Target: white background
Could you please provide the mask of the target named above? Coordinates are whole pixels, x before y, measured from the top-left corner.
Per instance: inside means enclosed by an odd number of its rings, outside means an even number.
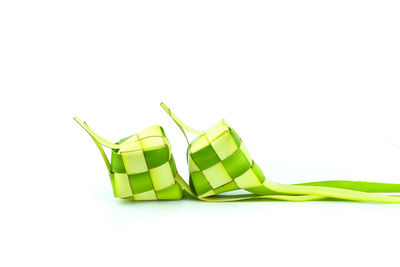
[[[154,124],[162,125],[171,141],[179,172],[187,178],[185,155],[186,144],[183,136],[159,105],[162,100],[194,128],[205,129],[224,117],[235,128],[268,178],[283,184],[328,179],[347,179],[389,182],[400,182],[400,150],[389,143],[400,143],[400,113],[398,92],[400,87],[400,6],[398,1],[219,1],[15,1],[0,1],[0,105],[1,117],[0,266],[328,266],[395,266],[399,264],[400,205],[340,202],[287,203],[283,202],[209,203],[192,201],[148,202],[130,202],[114,199],[105,166],[97,149],[89,137],[71,118],[76,114],[107,140],[116,141]]]

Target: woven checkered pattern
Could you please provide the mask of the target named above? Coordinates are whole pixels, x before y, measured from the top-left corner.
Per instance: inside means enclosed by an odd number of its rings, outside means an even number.
[[[161,126],[152,126],[137,134],[119,141],[120,149],[113,149],[111,159],[111,171],[110,176],[113,187],[115,197],[127,199],[140,200],[175,199],[181,199],[183,195],[180,185],[176,183],[175,178],[178,175],[173,157],[171,153],[170,144]]]
[[[239,136],[225,120],[220,121],[191,142],[187,152],[190,175],[190,185],[199,197],[205,197],[215,195],[224,192],[240,189],[244,189],[257,194],[264,194],[266,189],[263,185],[265,178],[261,170],[254,162]]]

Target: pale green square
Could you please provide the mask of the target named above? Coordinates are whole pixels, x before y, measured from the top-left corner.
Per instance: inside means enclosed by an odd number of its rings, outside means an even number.
[[[119,198],[123,198],[132,196],[132,193],[129,181],[128,175],[125,173],[114,173],[114,181],[116,192],[115,196]]]
[[[209,182],[212,187],[216,188],[225,184],[233,180],[231,178],[225,169],[222,163],[220,162],[205,170],[203,172],[204,175]]]
[[[158,167],[149,170],[153,183],[155,190],[158,191],[174,184],[175,182],[169,162],[166,162],[166,163]]]
[[[144,172],[148,170],[143,151],[139,150],[140,151],[134,151],[121,153],[124,163],[127,174],[133,174],[140,173]]]
[[[158,149],[163,147],[166,146],[166,145],[163,138],[161,137],[147,137],[145,138],[140,140],[143,149],[145,150],[149,150]]]
[[[243,189],[259,186],[261,185],[261,184],[258,178],[254,173],[251,168],[250,169],[240,176],[234,179],[234,180],[239,187]]]
[[[235,142],[229,132],[227,132],[221,136],[211,143],[211,145],[220,159],[223,160],[227,158],[233,154],[238,148]]]
[[[134,194],[134,200],[157,200],[156,194],[154,190],[150,190],[148,191],[136,194]]]

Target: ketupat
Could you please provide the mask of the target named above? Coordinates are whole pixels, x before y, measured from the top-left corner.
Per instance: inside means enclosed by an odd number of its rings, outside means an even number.
[[[171,146],[165,135],[163,128],[157,125],[152,126],[134,135],[122,139],[116,143],[112,143],[102,138],[92,131],[86,123],[75,117],[74,119],[87,131],[94,141],[99,149],[102,155],[108,170],[114,194],[117,198],[137,200],[177,200],[182,199],[183,195],[182,188],[176,181],[178,175],[171,151]],[[101,145],[112,148],[110,163]]]
[[[187,152],[187,157],[190,175],[190,188],[198,197],[204,199],[225,192],[243,189],[260,196],[260,198],[269,197],[279,194],[280,199],[284,200],[285,196],[295,200],[297,196],[299,201],[306,200],[316,200],[326,198],[331,198],[360,201],[391,203],[400,203],[400,197],[387,195],[373,194],[378,193],[400,192],[400,184],[376,183],[357,181],[325,181],[293,185],[288,185],[276,183],[266,178],[261,170],[252,159],[241,139],[231,126],[224,119],[205,131],[196,130],[183,123],[164,103],[160,104],[168,114],[176,123],[183,133],[189,145]],[[188,139],[185,130],[199,136],[190,143]],[[231,200],[237,200],[233,196]]]
[[[191,195],[195,198],[206,201],[220,201],[245,200],[251,198],[247,196],[233,199],[208,199],[200,198],[193,193],[189,186],[180,176],[176,169],[175,163],[171,151],[171,146],[162,127],[156,125],[148,128],[137,134],[122,139],[116,143],[109,142],[92,131],[86,123],[75,117],[74,119],[87,131],[100,151],[107,168],[112,185],[114,196],[118,198],[136,200],[177,200],[183,197],[182,187]],[[298,201],[303,201],[313,199],[316,197],[300,196],[262,196],[266,198],[279,200]],[[102,145],[112,149],[111,158],[111,164],[104,151]]]

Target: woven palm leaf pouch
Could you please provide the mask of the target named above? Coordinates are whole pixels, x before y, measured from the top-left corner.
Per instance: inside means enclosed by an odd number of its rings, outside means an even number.
[[[113,189],[114,196],[118,198],[136,200],[180,200],[183,196],[181,186],[175,181],[179,175],[177,172],[174,159],[171,152],[171,146],[162,127],[157,125],[152,126],[134,135],[122,139],[115,143],[109,142],[92,131],[86,123],[75,117],[74,119],[88,132],[99,149],[106,165]],[[103,149],[103,145],[111,149],[111,164]]]
[[[181,121],[165,104],[160,104],[182,131],[189,145],[187,151],[187,158],[190,176],[189,181],[189,187],[185,190],[191,190],[192,194],[203,200],[226,201],[262,198],[293,201],[301,201],[331,199],[339,199],[353,201],[379,202],[390,203],[400,203],[400,197],[383,193],[400,193],[400,184],[340,180],[315,182],[291,185],[277,183],[265,177],[260,167],[256,164],[236,131],[225,120],[221,120],[205,131],[196,130]],[[243,189],[251,193],[246,196],[220,196],[221,193],[233,191]],[[198,136],[189,142],[186,131]]]

